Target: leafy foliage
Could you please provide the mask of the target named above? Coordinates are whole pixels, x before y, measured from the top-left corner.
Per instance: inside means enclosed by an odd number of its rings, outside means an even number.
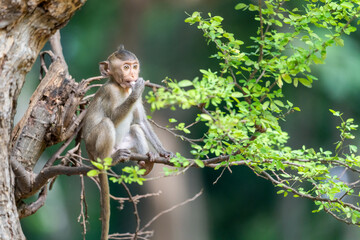
[[[134,182],[135,182],[140,185],[143,185],[143,183],[146,179],[142,177],[141,176],[145,173],[146,169],[141,169],[137,166],[127,166],[122,169],[123,174],[119,175],[112,173],[107,175],[111,175],[110,180],[115,183],[119,184],[123,182],[130,184]],[[113,159],[108,157],[103,160],[102,161],[99,157],[95,163],[95,161],[91,161],[92,165],[97,168],[90,170],[87,174],[87,176],[91,177],[95,177],[96,176],[102,172],[108,172],[111,168]]]
[[[259,22],[258,34],[251,38],[252,44],[248,45],[249,52],[243,51],[244,41],[238,39],[222,27],[223,17],[209,15],[205,19],[199,12],[195,12],[185,20],[189,24],[196,25],[203,33],[208,44],[215,44],[217,51],[211,57],[219,60],[219,69],[200,69],[201,77],[196,77],[193,81],[187,80],[178,81],[170,79],[166,80],[166,88],[160,88],[148,94],[147,98],[153,110],[168,107],[175,110],[175,106],[183,109],[196,108],[200,111],[189,126],[202,123],[207,127],[199,142],[185,135],[180,137],[191,144],[194,159],[186,161],[178,155],[175,166],[184,167],[195,164],[199,167],[212,167],[216,169],[238,165],[247,166],[260,176],[271,181],[275,186],[281,188],[278,192],[286,197],[290,192],[295,197],[312,199],[319,208],[313,212],[324,210],[339,220],[349,223],[360,225],[360,208],[358,202],[359,193],[357,189],[359,180],[345,183],[343,175],[353,171],[359,177],[360,157],[356,155],[357,147],[353,145],[345,146],[345,141],[355,138],[350,132],[357,129],[353,119],[344,120],[339,112],[332,110],[333,115],[340,118],[340,140],[336,143],[335,152],[313,149],[304,146],[300,149],[293,149],[287,146],[288,134],[281,129],[279,121],[291,113],[300,109],[284,98],[282,91],[284,84],[296,87],[300,84],[310,89],[317,78],[311,74],[311,65],[316,64],[323,64],[326,58],[327,48],[334,45],[343,46],[342,34],[349,34],[355,31],[354,21],[359,17],[360,1],[304,0],[301,8],[288,9],[283,6],[288,0],[259,1],[258,5],[239,3],[234,8],[240,11],[251,11],[256,13],[255,20]],[[185,134],[191,134],[189,128],[182,122],[174,127]],[[341,167],[344,173],[339,176],[332,174],[330,169]],[[172,118],[169,123],[176,124],[177,120]]]
[[[134,182],[140,185],[143,185],[143,183],[145,180],[146,179],[140,176],[143,175],[145,173],[146,169],[141,169],[137,166],[127,166],[129,167],[125,167],[121,170],[125,173],[121,175],[114,177],[110,177],[110,180],[115,183],[119,183],[119,184],[123,181],[130,184]],[[129,175],[125,175],[126,172]]]

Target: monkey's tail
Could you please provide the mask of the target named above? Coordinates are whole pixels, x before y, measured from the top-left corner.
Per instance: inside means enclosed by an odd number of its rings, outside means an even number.
[[[104,172],[99,174],[99,178],[101,190],[100,196],[101,202],[101,217],[102,225],[101,240],[108,240],[109,227],[110,219],[110,202],[109,187],[108,178],[106,172]]]

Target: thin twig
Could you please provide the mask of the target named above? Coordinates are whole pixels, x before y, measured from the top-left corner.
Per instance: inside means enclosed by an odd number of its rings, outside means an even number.
[[[159,213],[148,222],[145,226],[140,229],[140,232],[144,231],[147,228],[162,215],[172,211],[179,207],[180,207],[192,201],[193,201],[199,197],[203,192],[203,190],[202,190],[193,197],[185,201],[170,208]]]
[[[217,178],[213,183],[214,186],[222,176],[224,172],[227,168],[223,168],[220,174]]]
[[[87,232],[86,224],[88,215],[87,212],[87,204],[85,195],[85,191],[84,176],[82,175],[80,175],[81,188],[80,199],[80,206],[81,208],[80,213],[78,218],[78,222],[80,222],[83,230],[83,239],[85,240],[85,236]]]
[[[129,196],[130,202],[132,202],[134,210],[134,214],[136,219],[136,228],[135,233],[133,239],[136,240],[137,238],[140,227],[140,217],[138,212],[137,205],[136,201],[134,200],[132,195],[129,189],[123,181],[121,183],[124,188]]]
[[[146,198],[156,196],[161,196],[159,195],[163,193],[160,191],[156,192],[158,193],[148,193],[143,195],[139,195],[133,196],[132,200],[138,203],[142,198]],[[110,197],[115,200],[120,202],[121,203],[122,203],[126,201],[131,201],[131,199],[129,198],[116,197],[110,194]]]
[[[79,126],[77,130],[73,133],[71,137],[67,139],[67,140],[53,155],[47,162],[44,166],[43,168],[45,168],[53,165],[56,160],[57,160],[60,155],[68,146],[77,135],[81,128],[81,126]]]
[[[99,88],[104,85],[102,84],[91,84],[93,85],[89,85],[85,90],[85,92],[89,91],[91,89],[96,87]]]
[[[54,62],[56,59],[56,57],[52,51],[43,51],[39,53],[40,61],[40,73],[39,80],[41,81],[46,74],[47,74],[48,70],[48,69],[45,62],[45,56],[46,54],[50,56],[51,60],[51,62]]]
[[[190,142],[191,144],[195,144],[196,145],[195,141],[196,142],[204,141],[203,140],[203,138],[197,139],[191,139],[186,137],[182,135],[180,135],[174,132],[169,129],[158,124],[154,121],[152,119],[148,119],[148,121],[155,125],[157,127],[170,133],[176,137],[177,137],[183,140]]]
[[[134,238],[134,234],[132,233],[117,233],[109,235],[109,239],[124,240],[132,240]],[[138,239],[148,240],[153,236],[154,232],[152,231],[143,231],[145,232],[140,232],[138,235]]]
[[[360,211],[360,207],[358,207],[354,205],[349,203],[343,202],[337,198],[332,200],[328,198],[313,196],[309,194],[300,193],[299,191],[278,181],[273,178],[270,174],[265,171],[259,173],[266,177],[266,179],[270,180],[274,185],[282,185],[282,189],[283,188],[287,190],[290,190],[292,193],[302,197],[305,198],[309,199],[313,201],[327,202],[338,203],[342,205],[350,208],[357,211]]]
[[[88,84],[94,81],[103,80],[101,79],[105,79],[108,77],[100,76],[94,76],[96,77],[92,77],[87,79],[81,80],[87,83]]]

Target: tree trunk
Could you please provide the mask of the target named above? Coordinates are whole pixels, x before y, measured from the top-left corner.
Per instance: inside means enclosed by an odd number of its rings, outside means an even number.
[[[9,162],[10,144],[11,134],[16,107],[16,102],[21,89],[24,83],[25,76],[31,68],[40,51],[51,35],[66,24],[76,10],[80,8],[85,2],[85,0],[2,0],[0,3],[0,239],[25,239],[20,225],[14,195],[14,179]]]

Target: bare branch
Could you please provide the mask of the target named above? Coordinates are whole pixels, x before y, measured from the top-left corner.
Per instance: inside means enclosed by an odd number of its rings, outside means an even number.
[[[149,193],[142,195],[137,195],[132,197],[132,200],[136,202],[137,203],[141,200],[139,199],[146,198],[156,196],[158,196],[163,192],[159,191],[156,193]],[[112,195],[110,195],[111,198],[122,203],[126,201],[131,201],[131,199],[129,198],[116,197]]]
[[[227,168],[223,168],[223,169],[220,174],[217,178],[213,183],[214,186],[222,176],[225,171]]]
[[[80,206],[81,208],[80,213],[78,217],[78,222],[82,224],[81,225],[83,230],[83,239],[85,240],[85,236],[87,232],[86,224],[88,216],[87,211],[87,204],[85,196],[85,191],[84,176],[82,175],[80,175],[81,187],[80,202]]]
[[[300,193],[299,191],[294,188],[291,187],[286,185],[281,182],[274,179],[270,174],[265,171],[259,173],[266,177],[266,179],[270,180],[274,185],[279,185],[283,188],[287,190],[289,190],[294,194],[298,195],[301,197],[309,199],[314,201],[327,202],[339,203],[340,204],[348,207],[354,210],[359,211],[360,211],[360,207],[358,207],[352,204],[343,202],[339,199],[337,198],[332,200],[328,198],[321,197],[317,197],[307,194]]]
[[[20,218],[24,218],[34,214],[44,205],[46,200],[47,194],[47,188],[45,185],[40,192],[37,200],[34,202],[28,205],[24,203],[19,207],[18,208],[19,216]]]
[[[69,145],[75,137],[79,132],[82,126],[81,124],[77,129],[72,135],[53,155],[47,162],[44,166],[43,168],[46,168],[52,166],[57,159],[58,159],[60,155]]]
[[[199,197],[203,192],[203,190],[202,190],[193,197],[189,199],[168,209],[163,211],[158,214],[148,222],[145,226],[141,228],[140,232],[144,231],[147,228],[155,221],[164,214],[165,214],[174,210],[177,208],[182,206],[192,201],[193,201]]]
[[[197,144],[194,142],[202,141],[203,139],[204,138],[198,139],[192,139],[188,138],[183,135],[178,134],[173,131],[172,131],[166,127],[161,126],[151,119],[148,119],[149,123],[150,122],[157,127],[170,133],[176,137],[177,137],[188,142],[192,144]],[[193,125],[190,124],[187,128]],[[192,124],[197,124],[195,123],[194,123]]]
[[[138,212],[137,205],[136,201],[134,200],[132,195],[129,189],[123,181],[121,183],[124,188],[129,196],[130,202],[132,202],[134,210],[134,214],[136,219],[136,228],[134,236],[134,239],[138,239],[137,238],[139,232],[140,226],[140,217]]]
[[[108,77],[100,76],[94,76],[96,77],[92,77],[81,81],[87,82],[85,83],[89,84],[94,81],[103,80],[101,79],[105,79]]]
[[[40,74],[39,79],[40,81],[44,78],[42,77],[48,73],[48,69],[45,62],[45,54],[49,55],[51,59],[51,62],[54,62],[56,60],[56,56],[54,55],[52,51],[42,51],[44,52],[40,52],[39,57],[40,55]]]
[[[70,77],[68,69],[68,66],[65,60],[63,53],[61,42],[60,30],[57,30],[55,34],[51,36],[49,40],[52,50],[56,56],[60,58],[63,63],[65,67],[65,71],[66,75],[67,78],[71,78]]]
[[[120,233],[117,233],[109,235],[109,239],[122,240],[134,240],[134,238],[135,234],[130,233],[126,233],[118,234]],[[154,232],[152,231],[143,231],[145,232],[140,232],[137,237],[137,239],[148,240],[152,237]]]

